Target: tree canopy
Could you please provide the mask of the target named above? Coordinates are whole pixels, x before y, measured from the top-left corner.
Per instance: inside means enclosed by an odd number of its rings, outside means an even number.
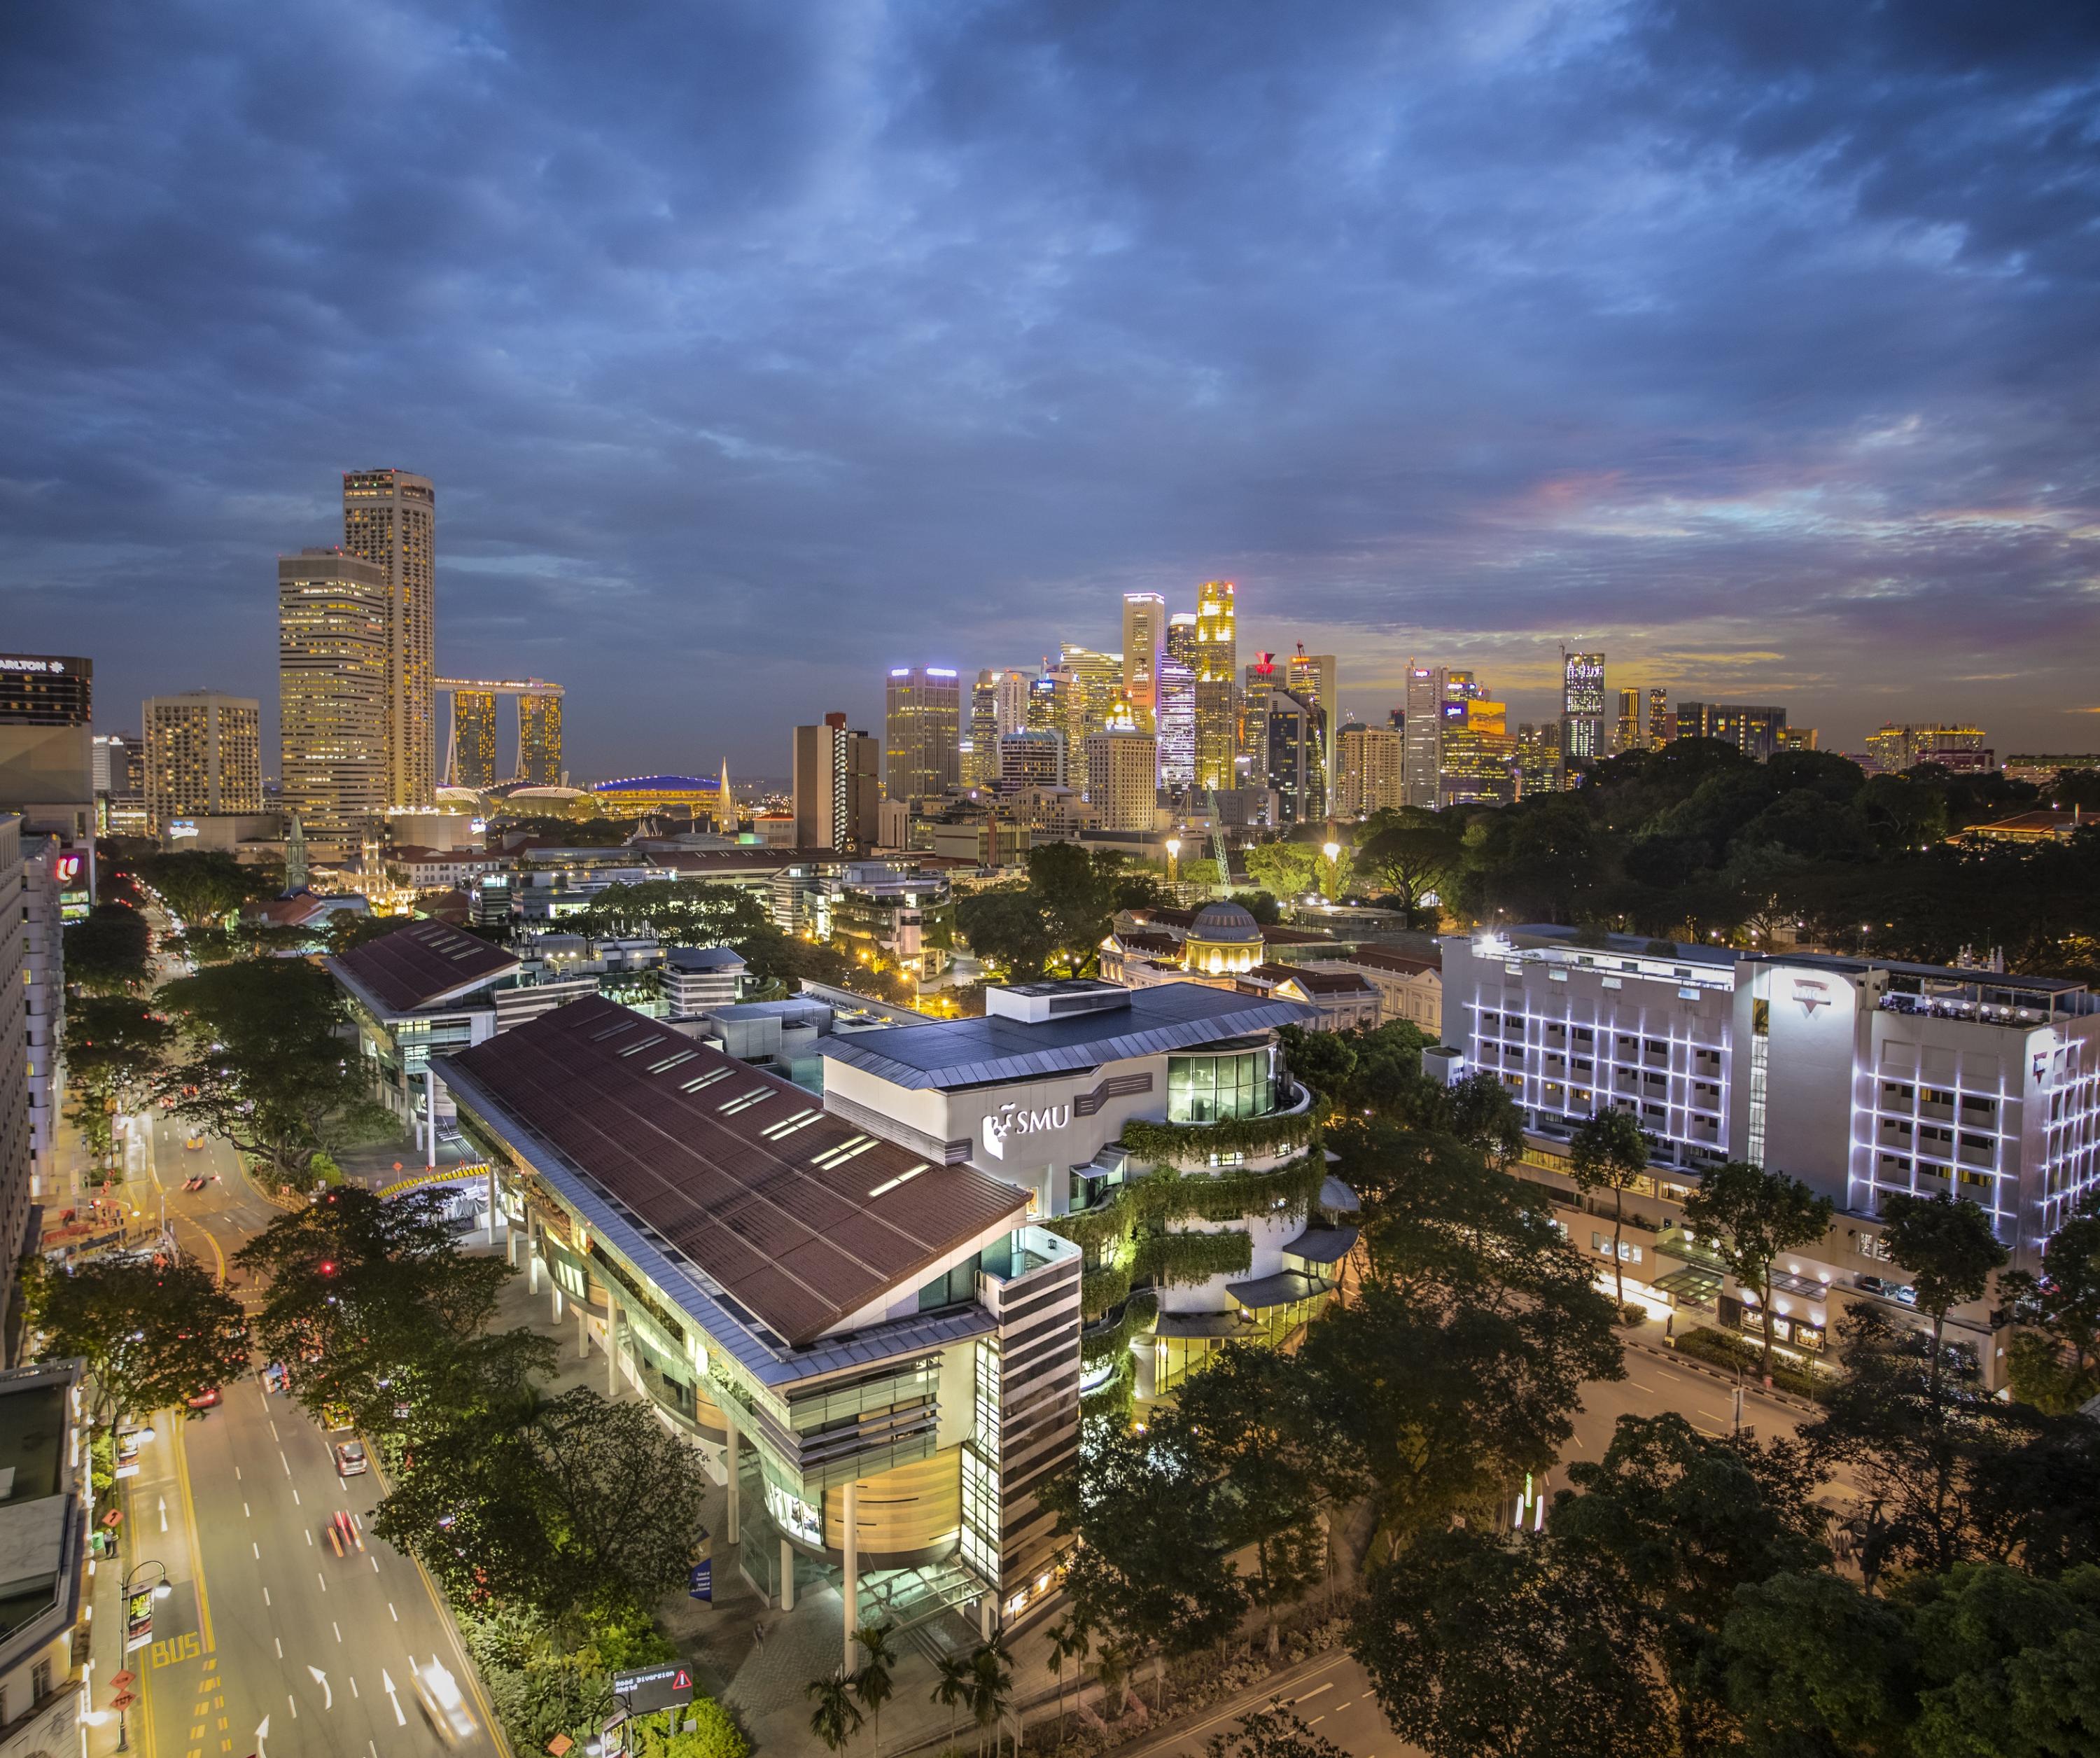
[[[34,1293],[34,1321],[46,1334],[44,1358],[82,1358],[86,1363],[95,1419],[103,1426],[165,1407],[179,1407],[190,1398],[245,1370],[247,1354],[241,1310],[210,1272],[188,1257],[178,1255],[148,1261],[95,1259],[68,1270],[39,1267]]]

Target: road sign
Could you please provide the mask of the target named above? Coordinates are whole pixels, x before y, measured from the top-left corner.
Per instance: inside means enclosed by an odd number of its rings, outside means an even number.
[[[109,1707],[113,1709],[121,1710],[126,1709],[136,1701],[135,1695],[128,1691],[121,1691],[112,1700]]]
[[[712,1601],[712,1560],[704,1560],[693,1565],[690,1571],[689,1597],[699,1601]]]
[[[112,1675],[108,1682],[111,1687],[120,1690],[135,1682],[135,1675],[128,1670],[121,1670]]]
[[[646,1715],[690,1703],[695,1692],[691,1669],[685,1663],[675,1662],[614,1674],[612,1690],[633,1715]]]

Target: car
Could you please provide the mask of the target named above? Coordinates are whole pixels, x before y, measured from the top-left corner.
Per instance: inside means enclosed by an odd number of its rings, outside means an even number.
[[[360,1521],[348,1510],[338,1510],[324,1527],[332,1549],[338,1557],[346,1557],[354,1551],[362,1553],[365,1548]]]
[[[364,1444],[358,1439],[337,1444],[333,1449],[335,1462],[339,1476],[342,1478],[366,1473],[369,1466]]]
[[[1855,1279],[1856,1285],[1864,1291],[1877,1295],[1886,1295],[1889,1288],[1879,1276],[1862,1273],[1855,1275]]]
[[[346,1407],[337,1402],[332,1402],[323,1406],[322,1418],[325,1430],[331,1433],[351,1430],[355,1427],[354,1417]]]
[[[220,1388],[214,1385],[202,1389],[186,1400],[189,1409],[202,1411],[218,1407],[223,1401],[223,1394]]]
[[[262,1377],[267,1390],[272,1394],[281,1394],[285,1390],[288,1380],[286,1371],[281,1362],[272,1362],[263,1369]]]
[[[192,1133],[186,1138],[184,1145],[186,1151],[200,1151],[204,1147],[204,1138],[201,1134]]]
[[[479,1731],[478,1724],[467,1706],[456,1677],[433,1656],[431,1662],[413,1672],[415,1695],[442,1743],[454,1747],[462,1745]]]

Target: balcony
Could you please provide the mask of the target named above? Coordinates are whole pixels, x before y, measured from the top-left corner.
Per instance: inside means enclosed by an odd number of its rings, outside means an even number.
[[[1726,1262],[1717,1252],[1678,1229],[1667,1229],[1658,1235],[1654,1248],[1658,1256],[1670,1257],[1692,1266],[1723,1274],[1728,1270]]]

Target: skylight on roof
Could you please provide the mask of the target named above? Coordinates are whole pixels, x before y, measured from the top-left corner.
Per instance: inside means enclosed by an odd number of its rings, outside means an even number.
[[[726,1115],[733,1115],[751,1107],[770,1096],[770,1089],[762,1085],[749,1090],[718,1106],[718,1111]]]
[[[688,1048],[650,1064],[647,1071],[655,1074],[660,1074],[693,1059],[699,1054],[696,1049]]]
[[[682,1084],[681,1091],[689,1093],[695,1093],[728,1076],[731,1071],[728,1067],[720,1067]]]
[[[819,1120],[824,1113],[815,1108],[806,1108],[788,1118],[766,1128],[762,1133],[770,1140],[779,1141]]]
[[[637,1041],[624,1048],[617,1053],[622,1058],[633,1056],[638,1052],[667,1041],[662,1035],[657,1034]]]
[[[923,1162],[871,1189],[867,1194],[870,1199],[878,1197],[915,1177],[929,1168],[929,1163]]]
[[[836,1169],[847,1161],[867,1151],[880,1145],[877,1139],[871,1136],[859,1135],[814,1157],[813,1164],[827,1171]]]

